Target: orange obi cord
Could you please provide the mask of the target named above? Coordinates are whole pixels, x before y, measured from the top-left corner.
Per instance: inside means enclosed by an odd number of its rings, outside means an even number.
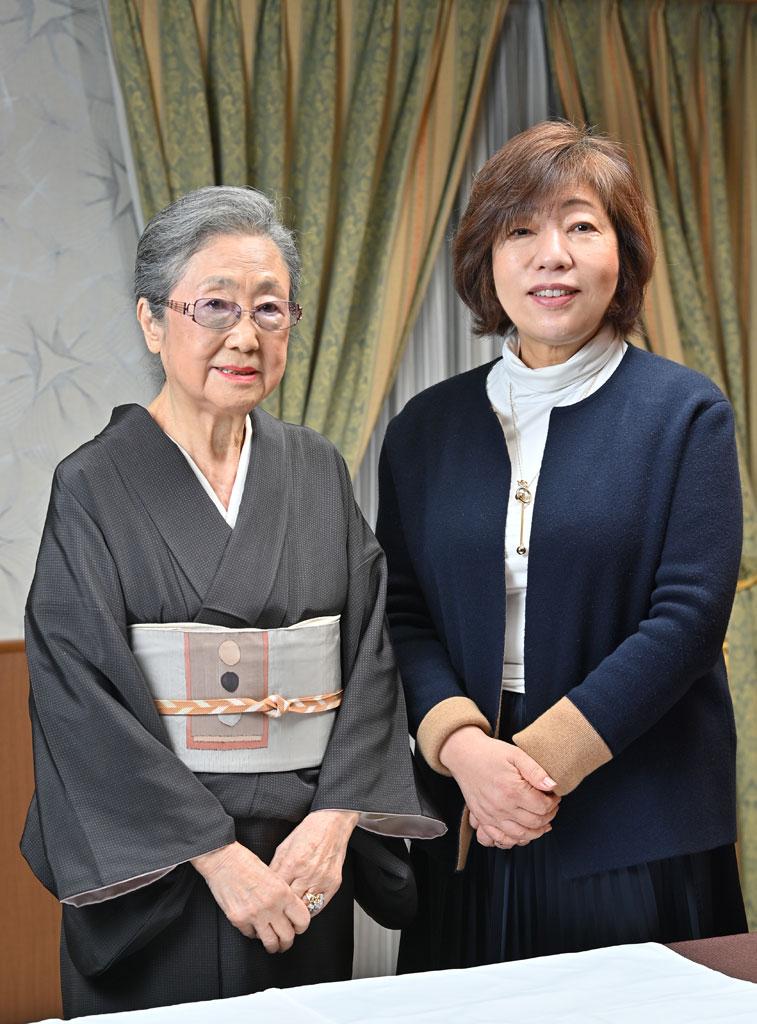
[[[339,690],[332,693],[321,694],[288,699],[278,694],[273,694],[261,700],[255,700],[251,698],[218,698],[175,700],[165,699],[155,699],[154,703],[160,715],[167,716],[220,715],[254,713],[261,713],[275,719],[287,713],[312,714],[329,711],[338,708],[342,702],[343,690]]]

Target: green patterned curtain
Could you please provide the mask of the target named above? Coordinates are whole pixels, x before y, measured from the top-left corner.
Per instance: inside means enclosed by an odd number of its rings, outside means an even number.
[[[550,59],[564,109],[571,120],[588,122],[622,140],[630,149],[656,210],[659,258],[645,318],[652,347],[707,374],[725,391],[734,406],[742,473],[745,531],[741,578],[728,635],[729,670],[739,735],[738,776],[741,869],[752,929],[757,927],[757,552],[757,520],[754,485],[757,480],[757,84],[757,5],[739,2],[686,2],[675,0],[547,0],[547,23]]]
[[[292,336],[287,371],[281,387],[266,403],[270,412],[328,434],[355,470],[387,388],[417,302],[415,295],[438,246],[455,192],[506,3],[489,0],[201,0],[110,0],[111,26],[145,217],[190,189],[213,183],[251,185],[282,200],[284,218],[297,232],[305,271],[299,299],[306,313]],[[391,269],[401,264],[408,271],[400,282]]]

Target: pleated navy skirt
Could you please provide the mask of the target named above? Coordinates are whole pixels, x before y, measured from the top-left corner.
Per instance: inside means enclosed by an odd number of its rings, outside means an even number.
[[[464,872],[455,875],[424,848],[424,843],[414,843],[411,853],[419,890],[419,913],[413,925],[402,933],[397,973],[471,966],[643,941],[671,942],[744,932],[747,925],[733,846],[631,866],[574,879],[562,878],[558,841],[553,831],[527,846],[504,850],[482,847],[473,840]],[[509,737],[525,725],[525,699],[519,694],[504,695],[501,719],[503,737]]]

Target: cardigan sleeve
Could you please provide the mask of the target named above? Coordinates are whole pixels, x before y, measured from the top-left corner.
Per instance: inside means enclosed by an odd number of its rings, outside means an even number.
[[[448,736],[463,726],[474,725],[491,735],[489,721],[464,691],[459,678],[439,637],[417,579],[407,545],[386,443],[381,454],[379,469],[379,506],[376,534],[386,553],[389,572],[387,611],[392,641],[406,695],[410,729],[426,762],[441,775],[451,775],[439,759],[439,753]]]
[[[679,462],[648,614],[633,632],[581,682],[514,737],[514,742],[542,765],[558,783],[557,792],[565,794],[654,725],[720,657],[735,590],[740,556],[742,524],[741,497],[732,412],[728,402],[722,399],[700,410],[691,422]]]

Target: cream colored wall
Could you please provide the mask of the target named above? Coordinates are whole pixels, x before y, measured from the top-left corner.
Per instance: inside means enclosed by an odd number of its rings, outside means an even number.
[[[150,389],[130,297],[130,277],[137,232],[123,149],[119,135],[100,4],[95,0],[63,4],[49,0],[2,0],[0,7],[0,640],[21,637],[24,601],[32,575],[54,467],[68,453],[104,426],[114,405],[146,399]]]

